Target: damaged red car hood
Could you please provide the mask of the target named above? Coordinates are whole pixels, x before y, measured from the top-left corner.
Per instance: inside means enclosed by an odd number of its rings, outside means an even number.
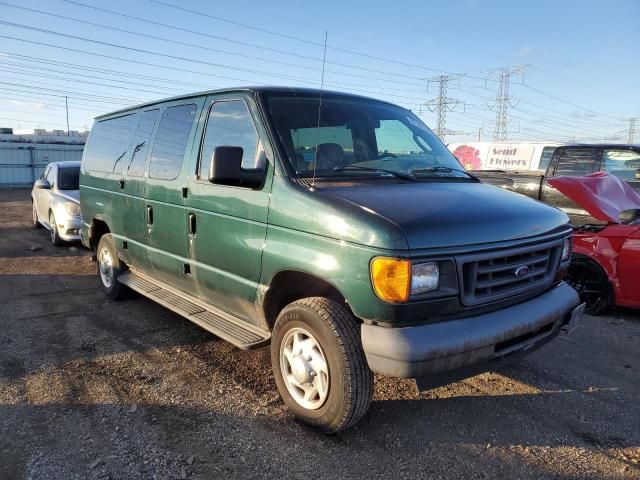
[[[603,172],[597,172],[586,176],[578,177],[569,177],[561,176],[548,179],[548,183],[582,207],[596,219],[613,223],[621,223],[620,216],[623,211],[640,209],[640,195],[624,181],[614,175]]]

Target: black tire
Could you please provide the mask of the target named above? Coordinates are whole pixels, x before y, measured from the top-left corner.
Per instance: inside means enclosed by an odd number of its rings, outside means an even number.
[[[66,243],[60,238],[58,231],[57,225],[55,219],[54,213],[51,210],[49,213],[49,221],[51,241],[54,246],[62,246]]]
[[[40,224],[35,203],[32,198],[32,217],[33,227],[36,228],[42,228],[42,225]]]
[[[586,257],[579,256],[573,258],[568,269],[566,280],[579,294],[581,302],[585,302],[585,313],[592,315],[600,315],[606,312],[609,308],[612,302],[612,289],[606,273],[598,263]]]
[[[126,297],[128,290],[126,286],[118,282],[118,277],[127,270],[126,265],[119,258],[115,249],[111,234],[107,233],[102,236],[99,241],[96,253],[96,257],[97,271],[103,291],[110,298],[114,300],[119,300]],[[108,255],[110,259],[111,271],[109,275],[103,275],[102,269],[106,267],[106,262],[107,258],[100,255]],[[107,277],[111,277],[111,281],[107,282]]]
[[[358,322],[345,307],[333,300],[321,297],[310,297],[293,302],[284,308],[278,316],[272,333],[271,348],[272,367],[279,392],[285,403],[297,419],[323,433],[335,433],[346,429],[356,424],[365,414],[369,406],[373,391],[373,375],[368,366],[361,344]],[[289,391],[281,369],[281,348],[288,332],[303,329],[312,335],[323,351],[328,367],[329,388],[326,399],[320,407],[315,409],[305,408],[294,399]]]

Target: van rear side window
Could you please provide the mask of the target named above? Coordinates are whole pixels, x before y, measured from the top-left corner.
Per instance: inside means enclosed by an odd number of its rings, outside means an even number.
[[[131,131],[135,125],[136,114],[130,114],[124,116],[100,121],[95,124],[93,128],[85,150],[85,167],[87,171],[108,172],[115,172],[118,165],[123,166],[122,161],[126,155]]]
[[[165,108],[162,115],[155,138],[153,146],[149,168],[149,177],[164,180],[172,180],[177,177],[181,169],[189,136],[197,108],[196,104],[188,104]]]
[[[155,110],[145,111],[140,115],[132,143],[132,156],[127,173],[129,176],[140,177],[144,176],[145,162],[151,137],[155,125],[159,110]]]

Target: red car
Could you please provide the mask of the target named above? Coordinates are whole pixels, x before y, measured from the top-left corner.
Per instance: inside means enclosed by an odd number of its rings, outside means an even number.
[[[586,312],[593,315],[602,313],[611,305],[640,308],[640,194],[619,178],[604,172],[599,172],[583,177],[557,177],[547,180],[552,186],[585,209],[595,218],[607,223],[603,225],[584,225],[575,229],[572,260],[567,275],[567,280],[579,293],[582,301],[586,303]]]

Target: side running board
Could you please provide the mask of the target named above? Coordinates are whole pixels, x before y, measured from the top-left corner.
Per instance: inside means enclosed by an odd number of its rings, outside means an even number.
[[[168,286],[161,282],[139,273],[129,270],[117,278],[119,282],[191,321],[208,331],[241,349],[251,349],[265,345],[269,342],[271,334],[232,315],[209,305],[183,292]]]

